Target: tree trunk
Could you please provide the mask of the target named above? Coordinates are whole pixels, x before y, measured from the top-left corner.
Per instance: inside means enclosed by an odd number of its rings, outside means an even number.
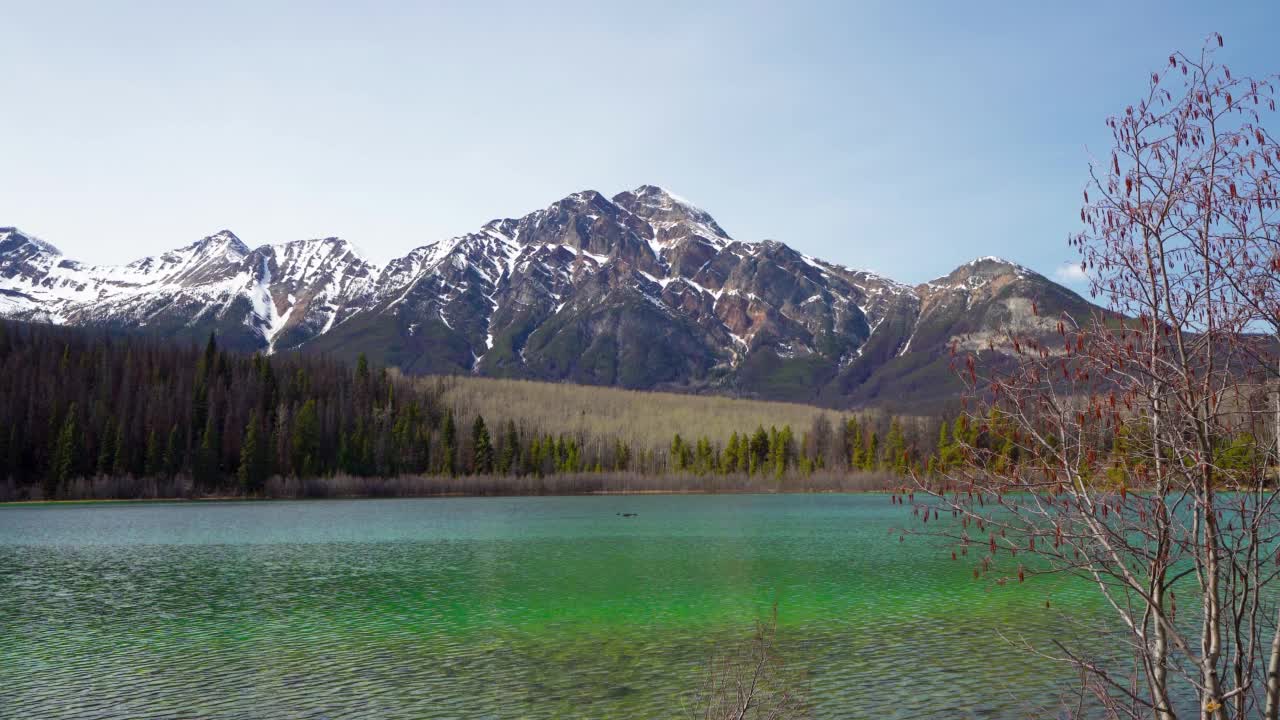
[[[1267,667],[1264,716],[1265,720],[1280,720],[1280,609],[1278,609],[1276,627],[1271,641]],[[1275,465],[1280,465],[1280,389],[1276,391],[1275,406],[1275,440],[1274,455],[1272,461]],[[1277,382],[1280,382],[1280,362],[1278,362],[1277,371]]]
[[[1157,614],[1153,630],[1154,638],[1152,653],[1151,693],[1155,720],[1175,720],[1170,701],[1167,678],[1168,668],[1168,636],[1162,619],[1164,612],[1164,574],[1162,570],[1153,585],[1154,587],[1152,604]]]
[[[1221,680],[1218,674],[1218,661],[1221,655],[1221,618],[1218,555],[1218,529],[1211,474],[1206,470],[1201,479],[1203,487],[1205,587],[1203,591],[1204,615],[1201,642],[1202,648],[1201,669],[1203,689],[1202,710],[1204,720],[1227,720],[1226,706],[1222,698]]]

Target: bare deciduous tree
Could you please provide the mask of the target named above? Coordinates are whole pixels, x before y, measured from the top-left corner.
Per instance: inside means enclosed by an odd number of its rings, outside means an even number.
[[[787,670],[775,647],[777,612],[775,607],[768,622],[756,622],[756,630],[750,641],[714,657],[708,665],[705,678],[688,713],[691,720],[801,720],[809,717],[808,705],[797,689],[798,677]]]
[[[1276,616],[1280,529],[1274,461],[1280,446],[1280,398],[1267,400],[1276,383],[1275,344],[1258,330],[1279,331],[1276,173],[1280,167],[1280,148],[1261,125],[1261,114],[1274,111],[1273,82],[1236,76],[1213,58],[1223,38],[1213,34],[1200,54],[1173,54],[1162,72],[1152,73],[1145,98],[1108,121],[1115,145],[1109,157],[1092,168],[1080,216],[1087,229],[1072,239],[1097,297],[1110,309],[1086,318],[1040,318],[1037,332],[1012,332],[982,355],[956,358],[971,398],[965,414],[974,432],[958,434],[962,458],[939,480],[919,479],[903,499],[927,532],[953,543],[956,557],[975,560],[975,577],[986,575],[1004,583],[1043,573],[1071,573],[1094,585],[1109,609],[1111,650],[1122,649],[1127,660],[1063,642],[1037,650],[1074,664],[1109,715],[1119,717],[1277,718],[1280,708],[1280,617]]]

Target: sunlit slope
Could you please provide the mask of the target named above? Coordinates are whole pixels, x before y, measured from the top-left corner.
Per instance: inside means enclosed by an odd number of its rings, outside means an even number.
[[[833,424],[837,419],[836,411],[803,404],[737,399],[727,397],[624,390],[607,387],[463,376],[442,378],[423,378],[422,382],[445,385],[445,400],[467,417],[477,412],[488,418],[511,419],[518,423],[560,432],[599,436],[618,436],[642,447],[664,447],[676,432],[687,438],[706,436],[722,441],[732,433],[754,430],[758,426],[791,426],[797,433],[810,427],[817,416],[826,413]]]

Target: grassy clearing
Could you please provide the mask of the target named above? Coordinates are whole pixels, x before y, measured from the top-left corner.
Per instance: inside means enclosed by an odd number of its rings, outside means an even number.
[[[523,426],[585,437],[616,437],[636,447],[661,448],[669,445],[675,432],[687,438],[709,437],[722,442],[734,432],[752,431],[757,427],[790,426],[798,432],[811,427],[815,418],[825,413],[834,425],[842,414],[831,410],[803,404],[736,399],[726,397],[625,390],[616,388],[462,376],[423,379],[419,382],[440,384],[445,401],[467,417],[478,413],[489,419],[510,419]]]

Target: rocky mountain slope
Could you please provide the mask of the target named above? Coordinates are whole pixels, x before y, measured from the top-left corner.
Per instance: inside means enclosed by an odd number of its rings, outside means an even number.
[[[324,352],[350,359],[359,353],[412,373],[471,373],[639,388],[724,393],[843,406],[889,402],[900,407],[932,403],[955,392],[945,350],[953,340],[978,348],[1005,323],[1052,327],[1058,313],[1086,314],[1091,306],[1078,295],[1025,268],[997,258],[977,259],[930,283],[913,286],[806,256],[777,241],[735,241],[708,213],[653,185],[607,197],[593,191],[578,192],[521,218],[493,220],[474,233],[425,245],[379,268],[341,238],[305,240],[251,249],[226,230],[184,247],[122,266],[96,267],[64,258],[56,248],[14,228],[0,228],[0,314],[26,320],[151,331],[194,340],[216,331],[225,344],[247,350]]]

